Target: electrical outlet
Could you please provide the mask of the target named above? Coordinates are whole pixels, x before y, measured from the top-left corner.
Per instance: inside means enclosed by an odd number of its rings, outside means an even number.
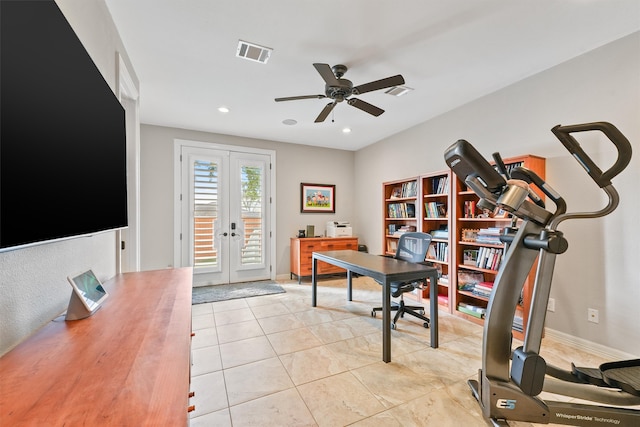
[[[595,323],[599,323],[599,314],[598,310],[590,308],[588,310],[588,321],[591,322]]]
[[[548,300],[547,311],[554,312],[555,312],[555,299],[553,298],[549,298]]]

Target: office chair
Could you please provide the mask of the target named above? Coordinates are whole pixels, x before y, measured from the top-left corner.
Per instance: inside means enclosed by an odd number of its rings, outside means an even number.
[[[424,307],[420,306],[411,306],[405,305],[403,298],[404,293],[411,292],[417,289],[423,289],[426,279],[409,282],[392,282],[390,288],[392,297],[401,299],[397,303],[392,301],[391,311],[397,311],[391,326],[395,330],[397,320],[405,314],[411,315],[424,321],[423,326],[429,328],[430,319],[424,316]],[[431,234],[420,232],[410,232],[400,236],[397,249],[394,258],[405,261],[415,263],[425,263],[426,254],[432,239]],[[371,313],[372,317],[376,317],[376,311],[382,311],[382,307],[374,307]]]

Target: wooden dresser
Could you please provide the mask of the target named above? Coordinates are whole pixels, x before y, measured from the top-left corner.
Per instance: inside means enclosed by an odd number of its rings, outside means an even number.
[[[358,237],[337,237],[333,238],[329,237],[313,237],[311,238],[291,238],[290,257],[290,262],[291,276],[296,275],[300,284],[302,277],[311,277],[312,271],[312,252],[340,250],[358,250]],[[340,273],[346,270],[323,262],[318,262],[318,275]]]
[[[5,426],[186,426],[188,422],[190,369],[192,268],[181,268],[122,274],[103,284],[110,296],[93,316],[81,320],[65,321],[62,316],[50,322],[0,359],[0,425]]]

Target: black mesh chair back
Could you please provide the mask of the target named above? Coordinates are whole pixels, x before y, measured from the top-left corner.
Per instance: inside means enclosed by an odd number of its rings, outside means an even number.
[[[431,242],[431,234],[420,232],[412,232],[401,235],[397,247],[395,258],[414,263],[424,262],[427,254],[428,248]]]
[[[410,232],[401,235],[399,239],[398,244],[394,258],[408,262],[415,263],[426,263],[426,257],[432,238],[431,234],[420,232]],[[391,311],[397,311],[392,322],[392,328],[395,329],[397,320],[407,314],[414,316],[424,321],[423,325],[426,329],[429,325],[430,319],[424,316],[424,307],[418,306],[409,306],[405,305],[402,295],[408,292],[412,292],[416,289],[422,289],[426,279],[425,280],[408,282],[391,282],[390,288],[392,297],[401,297],[398,303],[392,302]],[[382,307],[376,307],[372,309],[371,315],[375,317],[377,311],[382,311]]]

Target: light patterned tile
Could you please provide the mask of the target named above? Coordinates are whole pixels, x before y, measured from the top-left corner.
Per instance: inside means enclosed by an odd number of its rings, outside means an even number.
[[[229,324],[218,326],[217,331],[218,340],[220,344],[265,335],[260,325],[257,320],[253,319],[247,321]]]
[[[216,345],[192,350],[192,366],[191,368],[193,376],[201,375],[207,373],[218,371],[222,370],[222,363],[220,355],[219,346]]]
[[[301,328],[305,326],[303,322],[297,318],[294,314],[286,314],[277,316],[257,319],[263,330],[265,334],[270,334],[287,330],[296,329]]]
[[[190,413],[190,417],[194,418],[227,408],[228,404],[224,379],[222,371],[215,372],[192,377],[191,386],[191,390],[196,394],[189,402],[195,406],[195,410]]]
[[[384,407],[368,389],[364,386],[349,372],[340,374],[301,385],[298,389],[302,397],[320,426],[338,426],[347,425],[383,411]]]
[[[242,365],[269,358],[276,356],[276,354],[266,337],[262,336],[223,344],[219,345],[224,369]]]
[[[336,374],[347,370],[346,366],[340,362],[336,355],[325,347],[321,346],[279,356],[283,365],[294,383],[298,385]]]
[[[240,308],[235,310],[219,312],[214,312],[215,321],[217,326],[221,326],[243,322],[251,320],[255,320],[255,315],[254,317],[252,310],[248,308]]]
[[[228,399],[231,406],[291,388],[294,386],[294,385],[278,357],[267,359],[225,370],[224,373]]]
[[[307,427],[313,427],[318,425],[303,400],[295,389],[289,389],[234,406],[230,407],[231,418],[234,427],[243,426],[278,427],[286,426]]]
[[[267,335],[268,340],[270,341],[277,354],[281,355],[323,345],[321,341],[309,331],[305,328],[279,332]]]

